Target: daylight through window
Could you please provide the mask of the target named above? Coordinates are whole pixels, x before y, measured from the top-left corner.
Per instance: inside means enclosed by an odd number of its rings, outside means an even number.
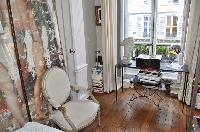
[[[182,30],[183,16],[184,0],[125,0],[125,32],[124,37],[132,37],[135,39],[135,43],[139,46],[144,45],[151,44],[151,42],[158,47],[158,46],[167,47],[177,44],[179,45],[181,44]],[[151,47],[147,46],[146,45],[147,51],[144,52],[148,54],[149,49],[147,49]],[[152,24],[155,23],[154,25]],[[153,31],[151,30],[154,29]]]

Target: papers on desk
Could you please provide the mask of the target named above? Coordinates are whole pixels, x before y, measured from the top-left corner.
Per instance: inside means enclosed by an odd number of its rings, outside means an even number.
[[[178,70],[179,69],[182,67],[177,63],[172,63],[168,65],[167,66],[167,67]]]
[[[178,73],[164,72],[160,72],[162,73],[162,77],[161,78],[165,80],[166,79],[168,79],[176,81],[178,77]]]

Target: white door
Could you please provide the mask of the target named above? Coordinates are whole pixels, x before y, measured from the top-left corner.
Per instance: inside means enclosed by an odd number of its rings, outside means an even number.
[[[86,86],[88,86],[87,77],[87,69],[86,58],[85,41],[84,28],[83,13],[82,4],[82,0],[59,0],[61,1],[56,1],[56,7],[60,32],[61,40],[62,46],[63,44],[63,49],[65,49],[65,60],[67,60],[67,69],[69,76],[71,85],[72,84],[76,84]]]
[[[56,1],[56,6],[57,16],[59,28],[60,36],[63,49],[64,53],[65,60],[67,60],[67,62],[65,63],[69,77],[71,85],[76,83],[75,75],[74,62],[74,53],[70,52],[70,49],[73,50],[72,36],[71,31],[71,22],[69,18],[70,18],[69,1],[67,0],[58,0],[60,1]]]

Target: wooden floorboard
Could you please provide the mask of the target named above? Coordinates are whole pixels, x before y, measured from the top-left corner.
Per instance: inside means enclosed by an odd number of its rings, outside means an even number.
[[[158,91],[153,95],[148,97],[156,103],[154,104],[153,102],[143,97],[136,98],[140,93],[144,94],[144,90],[139,86],[135,86],[135,88],[125,89],[123,94],[121,90],[118,90],[118,100],[116,103],[115,96],[115,92],[111,92],[110,94],[102,93],[104,94],[94,94],[97,99],[101,105],[101,126],[98,126],[98,120],[96,120],[89,126],[80,132],[186,132],[186,116],[188,107],[186,105],[183,110],[182,103],[176,99],[170,96],[162,91]],[[148,95],[154,92],[154,90],[148,90],[147,95]],[[158,108],[155,104],[160,104]]]

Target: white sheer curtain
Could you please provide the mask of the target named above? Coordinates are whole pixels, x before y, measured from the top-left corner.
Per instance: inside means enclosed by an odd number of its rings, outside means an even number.
[[[200,23],[199,25],[200,19],[199,21],[200,15],[200,0],[191,0],[191,8],[189,18],[188,31],[186,39],[186,43],[185,52],[186,55],[185,62],[189,67],[189,77],[188,86],[186,92],[186,104],[190,104],[192,89],[193,77],[194,77],[196,65],[198,52],[199,45],[200,29]],[[198,100],[200,99],[197,99],[197,104],[199,103]]]
[[[117,48],[117,44],[116,39],[117,41],[116,34],[117,29],[116,25],[117,18],[116,13],[117,11],[116,0],[102,0],[102,44],[103,62],[103,72],[104,78],[103,76],[104,86],[104,92],[110,93],[109,92],[113,91],[115,86],[114,81],[114,65],[116,64],[117,60],[117,52],[116,54]]]

